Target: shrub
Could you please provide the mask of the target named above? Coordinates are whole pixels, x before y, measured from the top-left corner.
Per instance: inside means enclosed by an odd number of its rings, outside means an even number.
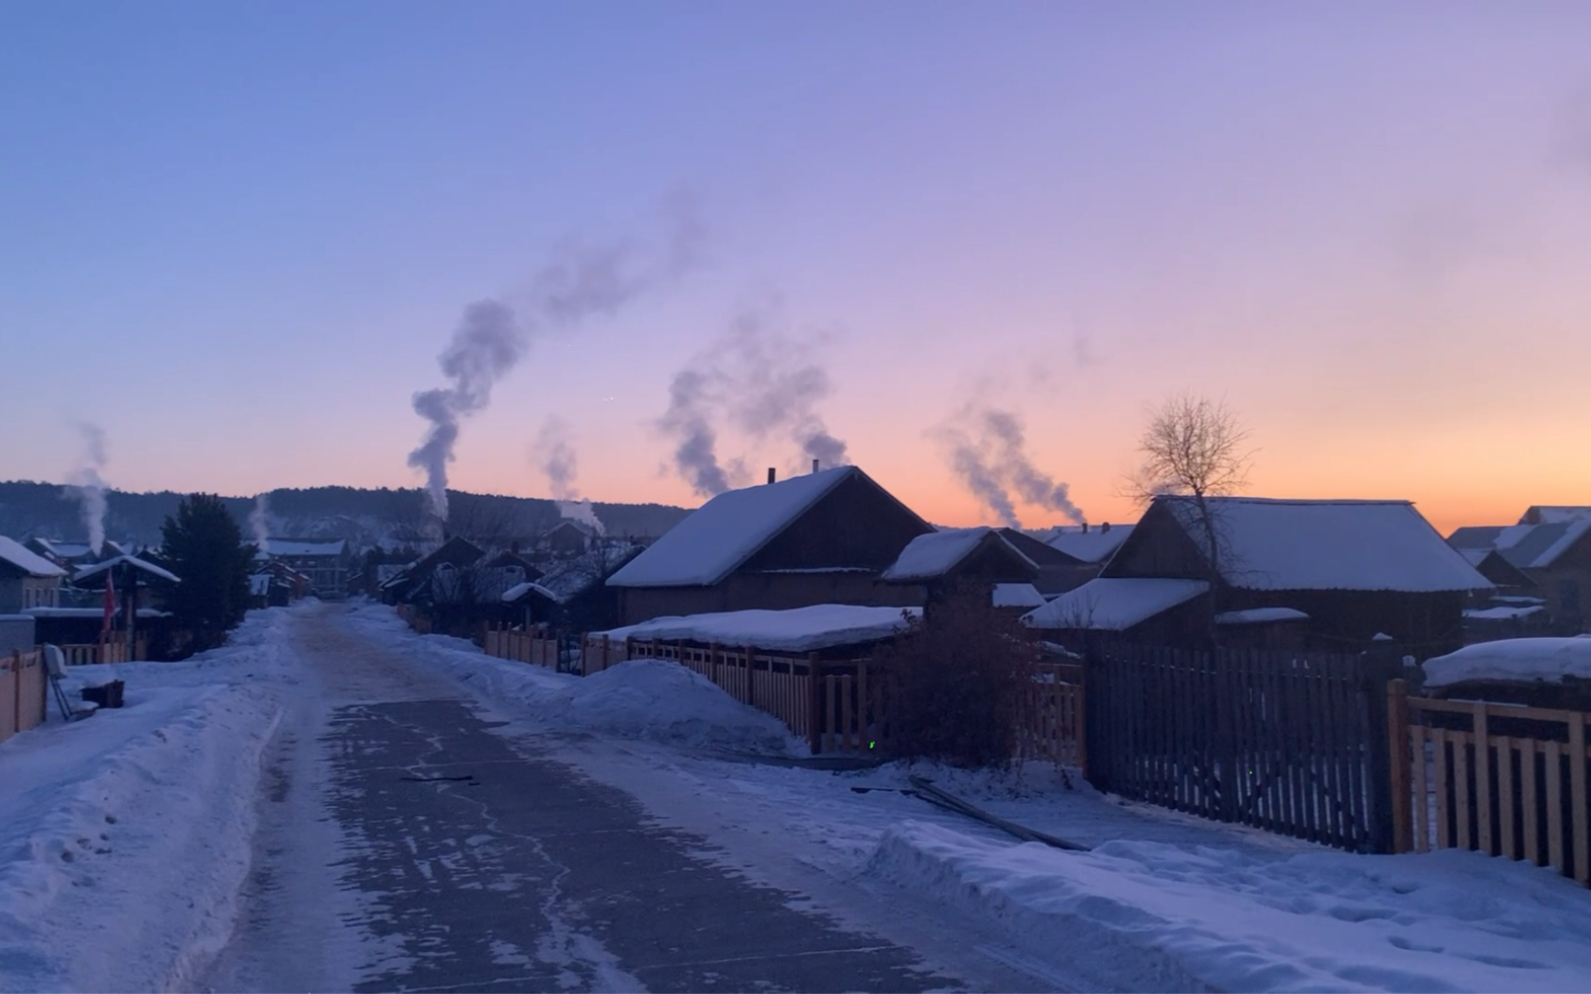
[[[890,751],[901,758],[937,760],[964,767],[1007,765],[1017,757],[1028,708],[1032,707],[1036,656],[1035,642],[1012,615],[993,607],[986,586],[951,591],[928,606],[923,620],[915,622],[878,656],[894,672],[894,688],[890,711]]]

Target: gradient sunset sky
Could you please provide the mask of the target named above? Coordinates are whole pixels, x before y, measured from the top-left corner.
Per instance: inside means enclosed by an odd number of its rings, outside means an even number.
[[[418,486],[406,457],[425,431],[410,397],[445,383],[436,361],[470,301],[523,298],[551,252],[571,239],[661,252],[674,206],[689,202],[704,231],[698,265],[609,315],[539,336],[481,413],[465,422],[450,481],[458,489],[542,497],[549,488],[530,451],[549,414],[564,418],[579,458],[579,492],[598,500],[699,503],[670,465],[673,443],[657,429],[675,373],[715,350],[750,315],[823,362],[833,390],[817,409],[857,463],[926,517],[950,525],[994,520],[952,472],[937,432],[970,406],[991,405],[1020,415],[1034,464],[1064,482],[1093,522],[1133,517],[1119,491],[1148,408],[1184,389],[1227,400],[1252,429],[1254,495],[1411,498],[1437,527],[1513,521],[1528,504],[1591,502],[1591,3],[1557,3],[408,3],[13,3],[0,6],[0,479],[64,480],[80,456],[80,420],[106,429],[110,486],[245,494],[288,485]],[[725,423],[719,454],[753,469],[801,462],[787,438],[753,438]],[[1024,525],[1059,524],[1060,514],[1022,507]]]

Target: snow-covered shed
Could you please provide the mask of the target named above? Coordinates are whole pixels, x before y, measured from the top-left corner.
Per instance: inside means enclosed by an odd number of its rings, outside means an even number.
[[[894,562],[880,574],[883,583],[910,586],[920,591],[919,599],[926,603],[960,590],[973,590],[992,597],[996,585],[1031,585],[1038,575],[1038,567],[1012,544],[997,528],[983,527],[944,529],[918,536],[908,543]]]
[[[1208,497],[1209,527],[1192,497],[1157,497],[1101,573],[1101,579],[1182,579],[1207,581],[1214,585],[1200,612],[1223,614],[1262,608],[1288,608],[1308,616],[1305,632],[1310,644],[1341,650],[1386,631],[1420,656],[1449,651],[1460,643],[1463,602],[1472,590],[1490,590],[1493,585],[1441,538],[1410,502],[1391,500],[1314,500]],[[1195,645],[1217,630],[1212,614],[1184,618],[1174,641]],[[1258,637],[1253,622],[1221,632],[1222,639]],[[1298,625],[1303,619],[1279,616],[1266,623]],[[1215,569],[1211,564],[1210,534],[1213,530]]]
[[[14,614],[26,608],[56,606],[59,601],[59,588],[65,572],[61,567],[6,536],[0,536],[0,614]]]
[[[1028,627],[1058,633],[1099,633],[1150,643],[1170,643],[1205,614],[1204,597],[1210,585],[1200,579],[1134,577],[1113,579],[1097,578],[1057,597],[1023,616],[1021,621]]]
[[[879,583],[879,574],[893,563],[912,540],[935,529],[855,466],[831,469],[719,494],[680,522],[605,582],[618,590],[620,620],[627,625],[653,618],[756,609],[783,609],[831,603],[877,606],[919,605],[922,594],[917,586]]]

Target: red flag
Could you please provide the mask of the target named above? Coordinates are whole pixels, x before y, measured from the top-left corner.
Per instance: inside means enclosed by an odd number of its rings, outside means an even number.
[[[115,593],[111,577],[111,570],[107,570],[103,602],[102,639],[111,632],[113,625],[113,620],[116,608],[116,602]]]

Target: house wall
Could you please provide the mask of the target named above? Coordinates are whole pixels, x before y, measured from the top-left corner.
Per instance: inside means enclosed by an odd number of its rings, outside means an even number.
[[[15,614],[23,609],[23,583],[24,577],[16,575],[0,575],[0,614]]]
[[[879,583],[873,573],[839,572],[831,573],[736,573],[714,587],[618,588],[619,624],[628,625],[658,617],[755,609],[779,610],[829,603],[838,603],[871,606],[921,606],[927,597],[921,585],[896,585]]]
[[[1551,567],[1543,569],[1528,569],[1524,571],[1538,586],[1528,593],[1545,599],[1548,614],[1555,624],[1582,631],[1587,630],[1591,615],[1591,535],[1587,535],[1565,552]]]
[[[1384,633],[1393,637],[1410,653],[1422,659],[1456,650],[1463,644],[1462,610],[1466,595],[1461,592],[1412,593],[1380,591],[1257,591],[1226,589],[1222,595],[1222,610],[1239,610],[1262,607],[1289,607],[1308,613],[1307,634],[1309,647],[1327,651],[1356,651],[1377,634]]]
[[[1199,551],[1187,534],[1164,507],[1156,504],[1148,510],[1133,532],[1100,575],[1107,577],[1148,577],[1209,579],[1209,572]]]
[[[852,476],[838,485],[743,565],[742,571],[752,573],[776,569],[803,569],[841,567],[860,567],[880,571],[895,561],[910,540],[931,530],[923,521],[886,493],[860,476]]]
[[[22,607],[59,607],[60,577],[41,577],[29,576],[23,578],[21,584]]]

